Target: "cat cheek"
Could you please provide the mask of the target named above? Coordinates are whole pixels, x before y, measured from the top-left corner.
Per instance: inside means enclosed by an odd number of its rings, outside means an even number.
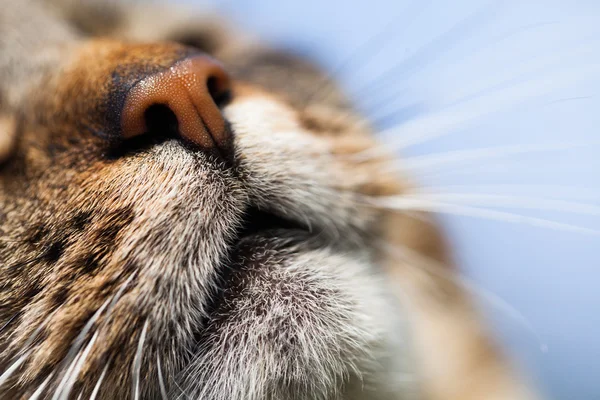
[[[1,164],[7,161],[12,153],[15,146],[17,133],[17,120],[15,116],[4,114],[5,115],[0,114],[0,164]]]

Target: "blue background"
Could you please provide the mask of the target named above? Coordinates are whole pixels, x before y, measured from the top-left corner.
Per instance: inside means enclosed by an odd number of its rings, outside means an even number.
[[[343,1],[245,0],[219,2],[216,9],[275,43],[309,55],[338,77],[360,106],[376,123],[383,139],[392,144],[413,136],[439,132],[440,137],[398,149],[421,184],[444,193],[503,195],[488,208],[600,231],[600,67],[600,4],[596,1],[415,1],[373,0]],[[472,287],[498,336],[548,399],[600,399],[600,251],[600,235],[561,226],[534,226],[530,220],[519,223],[460,216],[443,216],[444,226],[454,245],[467,284]],[[465,152],[428,166],[416,157],[492,147],[505,156],[489,154],[471,158]],[[455,198],[447,201],[471,207],[486,205],[482,203]],[[514,154],[516,148],[530,151]],[[548,202],[549,198],[566,202]]]

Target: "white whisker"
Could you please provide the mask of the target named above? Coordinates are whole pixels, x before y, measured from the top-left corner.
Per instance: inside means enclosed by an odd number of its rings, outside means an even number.
[[[79,358],[75,367],[71,373],[68,379],[60,397],[61,400],[67,400],[70,393],[82,368],[83,368],[85,361],[94,344],[98,337],[98,331],[93,336],[89,343],[84,350],[82,354]]]
[[[94,387],[90,396],[89,400],[95,400],[98,394],[103,380],[108,370],[109,363],[107,363]]]
[[[399,126],[381,132],[382,137],[393,137],[398,139],[393,143],[388,143],[392,148],[399,150],[423,143],[462,129],[491,114],[501,112],[523,104],[527,101],[536,98],[540,98],[559,89],[584,82],[587,77],[592,76],[599,66],[594,62],[589,62],[567,68],[559,69],[537,74],[532,78],[518,83],[512,83],[499,87],[484,95],[466,96],[438,110],[409,119]],[[590,50],[581,44],[579,51],[585,52]]]
[[[6,321],[0,328],[0,333],[16,318],[19,314],[20,313],[16,313]]]
[[[73,343],[70,352],[65,359],[67,359],[79,350],[83,341],[87,335],[90,330],[92,329],[93,325],[99,318],[102,313],[107,306],[112,297],[109,297],[100,307],[93,315],[83,328]]]
[[[68,379],[75,367],[82,353],[80,351],[73,359],[72,361],[63,375],[59,383],[59,384],[55,390],[52,400],[57,400],[60,395],[62,392],[66,384]]]
[[[14,361],[10,367],[6,369],[4,373],[0,376],[0,387],[1,387],[28,357],[31,353],[32,351],[31,349],[27,351],[22,355],[15,361]]]
[[[81,354],[80,350],[85,338],[93,326],[109,303],[112,297],[108,297],[87,322],[73,342],[67,354],[64,358],[60,365],[64,366],[66,362],[70,362],[69,366],[62,376],[60,383],[51,400],[57,400],[62,392],[64,387],[67,383],[68,378],[77,364],[77,360],[80,358]]]
[[[0,375],[0,388],[27,358],[33,351],[33,349],[29,349],[24,352],[15,362]],[[25,342],[22,347],[22,349],[27,349],[33,342],[37,336],[50,320],[58,311],[61,308],[59,307],[44,319],[44,321],[34,330],[30,336]]]
[[[596,145],[600,145],[600,141],[591,141],[586,142],[576,143],[571,142],[538,144],[534,145],[515,145],[452,151],[441,153],[415,157],[403,158],[400,164],[395,168],[405,171],[417,171],[421,169],[435,167],[443,167],[449,164],[459,164],[482,160],[489,162],[492,158],[500,159],[517,155],[562,151],[579,148],[583,148]]]
[[[159,385],[160,390],[162,399],[164,400],[168,400],[167,392],[166,389],[162,373],[161,362],[161,360],[159,354],[157,354],[157,369],[158,373]]]
[[[548,348],[547,344],[541,340],[541,336],[525,316],[513,306],[496,294],[487,289],[485,289],[463,275],[454,275],[447,267],[424,255],[406,247],[399,248],[386,242],[379,242],[378,246],[394,257],[403,260],[408,263],[407,265],[412,266],[412,263],[416,263],[415,267],[421,268],[459,285],[472,293],[480,297],[515,321],[533,336],[539,345],[541,351],[546,352]]]
[[[44,320],[32,333],[22,347],[24,349],[28,348],[33,342],[41,331],[48,323],[51,319],[60,309],[60,307],[54,311],[47,317]]]
[[[432,64],[440,62],[440,56],[449,51],[468,36],[467,32],[474,32],[477,26],[483,24],[494,15],[494,8],[498,6],[492,2],[488,3],[455,23],[450,28],[419,48],[411,55],[400,62],[400,64],[396,65],[354,91],[356,96],[363,95],[366,93],[380,92],[382,88],[389,84],[389,80],[406,81],[418,71]],[[436,57],[431,57],[430,53],[432,48],[439,48]],[[465,33],[458,38],[454,35],[458,32]]]
[[[179,394],[177,397],[177,399],[187,399],[193,397],[187,393],[177,382],[175,379],[174,383],[175,387],[179,390]]]
[[[542,193],[549,198],[564,198],[595,201],[600,199],[600,190],[584,187],[560,185],[550,185],[525,183],[523,184],[460,184],[442,185],[420,186],[411,190],[411,192],[420,194],[422,193],[426,194],[449,193],[449,192],[460,193],[468,189],[468,193],[493,194],[497,194],[500,192],[508,192],[510,193],[526,191],[532,191],[535,193]]]
[[[593,163],[583,160],[570,161],[566,164],[561,163],[559,167],[556,162],[549,157],[537,160],[534,162],[524,157],[519,157],[508,160],[491,160],[487,163],[484,159],[476,164],[468,164],[453,166],[447,168],[429,169],[413,173],[414,177],[422,184],[429,185],[437,185],[436,181],[446,182],[450,176],[452,179],[463,178],[476,179],[484,179],[484,182],[493,182],[498,179],[505,181],[509,176],[511,179],[522,176],[525,171],[527,177],[535,177],[536,181],[540,179],[547,179],[549,175],[554,175],[553,171],[564,176],[571,175],[579,176],[582,172],[595,168]]]
[[[148,319],[144,325],[139,338],[137,349],[134,359],[132,367],[132,378],[133,376],[132,385],[132,396],[134,400],[139,400],[140,394],[139,390],[141,365],[143,354],[143,347],[145,339],[148,326]]]
[[[533,81],[538,80],[538,84],[544,79],[555,80],[549,81],[546,88],[528,85],[523,86],[534,91],[525,91],[526,94],[535,94],[535,88],[539,90],[538,95],[548,95],[542,97],[542,106],[553,102],[547,99],[557,92],[557,90],[593,77],[593,72],[581,77],[569,77],[567,71],[575,69],[582,63],[595,62],[591,49],[597,46],[598,38],[597,33],[584,39],[579,38],[572,41],[561,52],[551,51],[537,57],[524,56],[519,63],[510,63],[495,74],[483,75],[477,79],[471,79],[468,84],[462,85],[451,92],[438,99],[439,103],[450,105],[465,102],[472,99],[477,99],[495,93],[504,88],[510,88],[527,81]],[[579,71],[587,71],[586,67]],[[577,62],[571,62],[577,59]]]
[[[107,324],[113,311],[116,306],[117,302],[119,301],[125,290],[137,274],[137,271],[134,271],[128,278],[128,279],[123,282],[117,291],[112,298],[112,300],[109,305],[108,308],[103,326]]]
[[[443,202],[413,198],[405,198],[399,197],[397,198],[384,198],[367,200],[372,204],[378,207],[398,211],[416,210],[471,217],[481,218],[513,223],[526,224],[533,226],[595,235],[600,235],[600,231],[565,223],[558,222],[546,219],[526,216],[518,214],[475,207],[451,204]]]
[[[554,211],[592,216],[600,216],[600,206],[570,201],[540,198],[538,197],[505,195],[470,193],[431,193],[423,194],[415,193],[414,195],[410,193],[402,196],[402,198],[412,198],[416,200],[449,202],[454,204],[458,202],[462,203],[466,202],[470,206],[498,207],[507,208],[516,208]]]
[[[129,277],[128,279],[123,282],[114,296],[113,300],[110,305],[111,309],[121,297],[124,291],[132,280],[137,275],[137,271],[134,271]]]
[[[29,400],[35,400],[39,399],[44,390],[53,376],[53,373],[50,373],[46,379],[42,382],[30,397]]]

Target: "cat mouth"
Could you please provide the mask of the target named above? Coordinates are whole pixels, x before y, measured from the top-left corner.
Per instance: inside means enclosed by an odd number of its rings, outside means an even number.
[[[224,291],[230,291],[236,285],[232,282],[254,270],[260,270],[260,263],[254,263],[256,253],[265,248],[265,242],[270,244],[266,247],[271,247],[280,251],[286,249],[286,251],[298,251],[299,247],[315,247],[316,242],[322,242],[321,235],[316,235],[308,225],[292,218],[283,216],[270,210],[262,209],[256,206],[251,206],[246,211],[243,217],[242,222],[229,246],[227,259],[218,269],[218,281],[219,292],[211,299],[212,304],[208,309],[214,309],[220,302]],[[255,264],[251,269],[245,264]]]
[[[281,214],[251,206],[245,213],[241,227],[237,231],[234,247],[253,238],[260,237],[282,237],[286,238],[300,235],[304,236],[312,233],[312,228],[305,223],[287,216],[282,216]]]

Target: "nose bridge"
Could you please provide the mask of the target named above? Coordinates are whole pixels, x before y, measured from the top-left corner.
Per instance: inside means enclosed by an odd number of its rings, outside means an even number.
[[[124,138],[129,138],[146,133],[151,129],[147,125],[146,113],[151,106],[158,105],[163,105],[173,112],[177,120],[179,136],[184,140],[206,150],[214,148],[223,149],[228,147],[230,143],[230,132],[219,107],[219,100],[225,96],[230,89],[230,79],[221,64],[208,56],[202,54],[192,56],[176,62],[167,69],[142,78],[127,93],[121,114],[121,133]]]

